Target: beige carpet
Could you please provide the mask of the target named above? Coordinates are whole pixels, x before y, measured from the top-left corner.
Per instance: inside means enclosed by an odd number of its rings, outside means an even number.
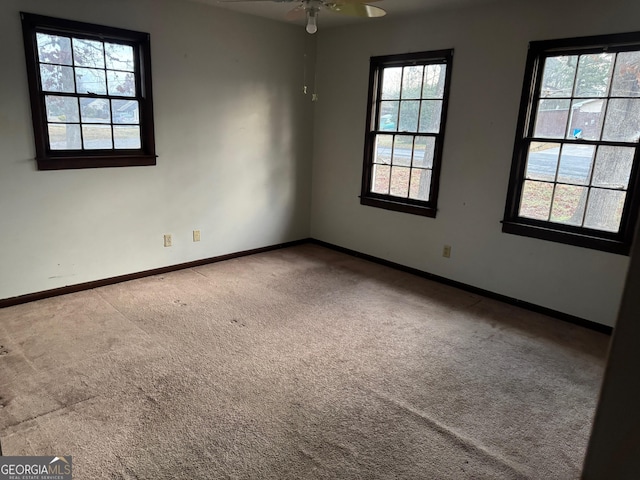
[[[567,479],[579,477],[603,370],[608,336],[309,244],[124,283],[0,310],[0,441],[5,455],[73,455],[75,479]]]

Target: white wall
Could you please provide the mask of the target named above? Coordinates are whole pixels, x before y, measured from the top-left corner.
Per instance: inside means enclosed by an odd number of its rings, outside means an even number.
[[[628,264],[628,257],[502,233],[500,223],[504,210],[528,41],[640,30],[640,3],[629,0],[613,0],[604,4],[596,0],[510,1],[487,6],[435,12],[398,20],[382,19],[352,27],[338,27],[320,32],[318,44],[318,89],[321,101],[316,105],[312,202],[312,237],[495,292],[607,325],[614,325]],[[438,216],[434,219],[359,205],[362,168],[369,61],[369,56],[454,48],[451,92],[443,157]],[[452,258],[446,259],[440,255],[444,244],[452,245]]]
[[[306,238],[309,233],[309,209],[312,103],[302,95],[303,57],[309,42],[302,28],[239,14],[196,3],[167,0],[55,0],[1,0],[0,5],[0,247],[0,299],[88,281]],[[35,170],[35,156],[19,10],[151,33],[157,166],[48,172]],[[173,234],[173,248],[163,248],[164,233]],[[191,242],[192,229],[201,229],[202,242]]]

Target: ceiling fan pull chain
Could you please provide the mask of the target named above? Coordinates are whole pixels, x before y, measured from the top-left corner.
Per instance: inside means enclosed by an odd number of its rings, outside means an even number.
[[[305,52],[303,56],[304,57],[303,64],[303,91],[304,95],[308,95],[307,76],[307,55]]]
[[[313,85],[312,102],[316,102],[318,101],[318,97],[316,88],[317,84],[317,64],[318,63],[314,64],[314,76]]]

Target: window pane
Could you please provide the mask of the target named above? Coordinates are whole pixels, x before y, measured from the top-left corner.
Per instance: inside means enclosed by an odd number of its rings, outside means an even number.
[[[611,96],[631,96],[636,97],[640,96],[640,52],[637,51],[633,52],[622,52],[618,54],[612,83]]]
[[[416,132],[418,125],[418,119],[420,107],[420,101],[404,101],[404,100],[400,102],[400,119],[398,131]]]
[[[592,181],[592,185],[617,189],[626,189],[628,185],[635,152],[635,148],[623,147],[600,146],[597,152],[594,172]]]
[[[413,168],[411,174],[411,180],[410,185],[409,198],[419,200],[428,201],[429,197],[432,172],[431,170]]]
[[[84,123],[110,123],[111,121],[109,104],[109,100],[105,99],[85,98],[80,98],[80,105],[82,121]]]
[[[576,67],[578,60],[578,56],[558,56],[546,58],[545,62],[540,97],[570,97],[572,93]]]
[[[391,178],[390,195],[406,198],[408,197],[409,184],[410,176],[411,169],[404,167],[391,167]]]
[[[107,69],[122,70],[132,72],[134,71],[134,54],[133,47],[127,45],[108,43],[104,44],[105,49],[106,65]]]
[[[386,68],[383,70],[382,89],[382,99],[399,99],[400,95],[401,85],[402,67],[394,67],[392,68]]]
[[[79,122],[78,103],[77,98],[73,97],[65,97],[48,95],[45,96],[45,100],[47,115],[47,121],[50,122],[74,123]]]
[[[595,150],[595,147],[591,145],[577,145],[565,144],[562,148],[560,159],[560,163],[557,180],[558,182],[569,183],[580,185],[588,185],[589,183]]]
[[[593,188],[590,194],[584,224],[585,227],[605,231],[614,232],[618,232],[626,195],[624,191],[608,190]]]
[[[614,54],[609,54],[603,53],[599,54],[584,55],[580,56],[576,81],[575,97],[599,97],[606,96],[608,93]]]
[[[430,133],[439,133],[442,107],[442,100],[428,100],[422,102],[420,114],[420,121],[419,132]]]
[[[571,117],[566,138],[573,139],[599,140],[601,134],[603,119],[603,115],[606,104],[606,100],[602,99],[581,99],[572,101],[571,110]]]
[[[422,88],[423,66],[412,66],[408,67],[404,67],[404,70],[402,82],[402,99],[420,99]]]
[[[373,163],[391,164],[391,158],[393,143],[393,135],[377,135],[376,139]]]
[[[411,166],[412,153],[413,147],[413,136],[399,135],[395,137],[393,153],[393,165],[407,166]]]
[[[413,167],[432,168],[433,166],[433,162],[435,150],[435,137],[420,136],[415,138],[414,142],[413,161]]]
[[[48,124],[49,141],[49,145],[52,150],[76,150],[81,149],[81,143],[80,126],[77,124]]]
[[[112,108],[112,113],[113,123],[126,124],[139,124],[139,108],[138,101],[132,100],[111,100]]]
[[[528,179],[537,180],[555,181],[561,144],[557,143],[535,142],[531,142],[528,153],[525,177]]]
[[[382,194],[388,194],[389,192],[390,169],[391,167],[387,165],[374,164],[373,167],[372,184],[371,188],[372,192]]]
[[[442,99],[444,94],[444,86],[446,74],[446,64],[438,64],[425,66],[423,85],[422,98],[427,98]]]
[[[503,227],[504,232],[528,236],[605,251],[625,254],[630,244],[629,234],[637,220],[630,206],[636,206],[640,192],[634,191],[640,151],[640,34],[625,34],[623,39],[620,35],[607,35],[555,41],[531,42],[523,88],[523,103],[520,111],[510,180]]]
[[[547,221],[549,216],[553,191],[553,184],[549,183],[526,180],[524,183],[519,212],[519,216],[529,218]]]
[[[78,93],[90,93],[103,95],[107,93],[106,88],[105,74],[104,70],[85,68],[76,68],[75,71],[77,90]]]
[[[42,91],[74,93],[75,87],[73,77],[73,68],[61,66],[44,64],[40,65],[41,81]]]
[[[436,212],[428,202],[435,203],[441,154],[441,142],[443,138],[440,125],[444,100],[448,87],[447,63],[451,61],[452,51],[442,51],[418,54],[378,57],[372,57],[370,64],[370,78],[374,80],[368,99],[369,114],[372,120],[365,144],[365,167],[362,172],[366,179],[362,185],[361,204],[421,215],[435,216]]]
[[[603,140],[631,142],[637,142],[640,136],[640,99],[617,98],[609,100],[609,105],[607,110],[603,133]]]
[[[553,206],[550,221],[558,223],[580,226],[582,225],[587,196],[588,188],[584,187],[569,185],[565,185],[557,184],[555,190],[553,201]]]
[[[107,125],[83,125],[82,130],[84,149],[110,149],[113,147],[112,140],[111,126]]]
[[[73,52],[75,65],[81,67],[85,67],[104,68],[104,50],[102,42],[90,40],[73,38]]]
[[[70,38],[41,33],[37,33],[36,38],[38,50],[38,58],[40,62],[64,65],[71,65],[71,43]]]
[[[534,137],[547,138],[564,138],[567,122],[570,104],[570,100],[542,99],[539,103],[536,116],[536,121],[534,131]]]
[[[152,102],[150,39],[149,34],[126,29],[20,12],[28,79],[35,151],[34,159],[38,169],[96,168],[108,164],[114,166],[155,165],[155,146],[153,140]],[[364,171],[369,176],[370,167]]]
[[[380,105],[380,117],[378,129],[388,131],[393,131],[397,130],[397,121],[398,117],[399,101],[382,101]]]
[[[140,133],[140,127],[136,126],[114,126],[113,131],[114,147],[117,149],[137,149],[141,148]]]
[[[108,85],[108,90],[110,95],[119,96],[127,96],[134,97],[136,93],[135,86],[135,77],[133,73],[129,73],[113,71],[107,71]]]

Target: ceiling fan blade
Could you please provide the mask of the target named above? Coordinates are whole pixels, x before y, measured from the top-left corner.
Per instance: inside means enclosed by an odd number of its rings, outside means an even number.
[[[289,3],[294,2],[300,0],[217,0],[218,3],[239,3],[260,2],[265,2],[284,3]]]
[[[306,13],[305,8],[301,5],[298,6],[291,10],[285,15],[285,19],[291,21],[299,20],[307,18],[306,17]]]
[[[353,16],[362,17],[381,17],[386,15],[386,11],[378,7],[360,3],[330,3],[328,2],[323,5],[328,9],[336,13]]]

